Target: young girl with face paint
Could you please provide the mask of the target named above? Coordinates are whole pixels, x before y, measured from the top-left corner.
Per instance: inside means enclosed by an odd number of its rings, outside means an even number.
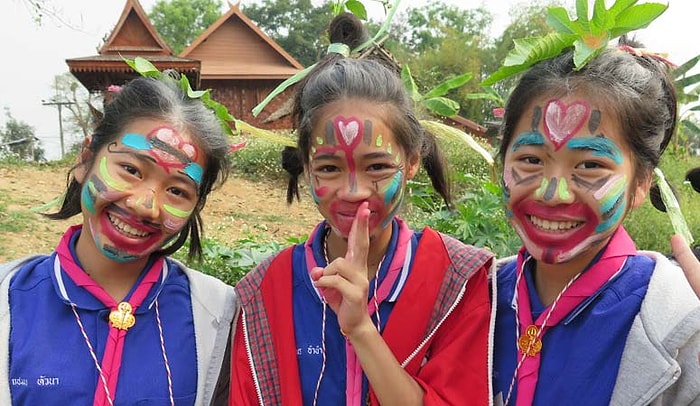
[[[285,249],[248,274],[235,286],[242,305],[232,344],[230,405],[341,405],[488,404],[489,386],[487,362],[490,308],[486,275],[492,255],[429,229],[413,232],[397,215],[406,192],[406,182],[415,176],[422,161],[436,190],[450,203],[446,169],[434,139],[422,129],[412,110],[412,103],[397,74],[374,60],[346,58],[343,54],[366,40],[361,22],[351,13],[336,17],[330,25],[331,44],[328,55],[298,85],[293,116],[299,136],[298,148],[285,150],[282,162],[291,175],[288,191],[289,203],[298,192],[296,178],[304,172],[312,196],[325,220],[316,226],[305,243]]]
[[[226,179],[229,170],[228,143],[217,118],[199,99],[191,99],[179,88],[175,77],[166,74],[162,79],[138,78],[125,85],[105,108],[104,116],[92,136],[85,141],[77,164],[69,174],[68,187],[59,211],[47,216],[53,219],[66,219],[81,213],[82,223],[67,229],[53,254],[28,257],[0,267],[0,293],[4,307],[0,319],[0,352],[4,359],[0,374],[0,404],[28,405],[51,404],[98,405],[165,404],[196,405],[209,404],[221,365],[233,315],[234,288],[167,257],[190,239],[189,257],[201,255],[200,234],[202,227],[200,213],[211,190]]]
[[[667,65],[626,45],[606,49],[580,69],[575,71],[571,52],[538,63],[524,74],[507,101],[500,154],[503,164],[504,201],[509,220],[524,243],[517,256],[498,262],[494,370],[493,379],[497,404],[520,405],[584,404],[589,405],[697,405],[700,397],[700,303],[680,271],[661,254],[638,251],[622,225],[627,213],[642,203],[651,185],[652,173],[676,128],[676,98]]]

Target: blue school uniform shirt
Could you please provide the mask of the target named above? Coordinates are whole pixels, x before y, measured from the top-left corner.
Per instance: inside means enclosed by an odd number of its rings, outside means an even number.
[[[592,406],[609,404],[616,379],[626,339],[643,300],[655,265],[652,259],[639,255],[628,258],[621,271],[576,308],[555,327],[548,329],[542,339],[541,365],[533,405],[581,405]],[[498,271],[498,283],[497,317],[495,329],[494,393],[506,398],[520,354],[517,350],[515,312],[512,306],[516,277],[516,261],[512,261]],[[533,260],[526,265],[525,273],[534,321],[546,308],[537,297],[532,274]],[[516,381],[509,404],[514,405],[517,394],[517,385]]]
[[[99,374],[70,305],[62,297],[54,266],[56,255],[55,251],[52,255],[36,259],[24,265],[10,281],[9,296],[11,324],[9,373],[12,402],[17,405],[92,405]],[[197,381],[196,348],[188,278],[173,261],[167,261],[168,271],[167,280],[155,284],[135,314],[136,322],[126,335],[116,395],[112,394],[114,405],[170,405],[167,377],[153,301],[157,298],[165,347],[171,372],[175,404],[180,405],[194,405]],[[99,361],[103,355],[109,330],[108,321],[109,309],[87,291],[74,283],[64,271],[61,279],[69,298],[74,302],[82,324]],[[71,254],[76,258],[74,248],[78,233],[71,240]]]
[[[308,272],[303,244],[299,244],[293,250],[293,306],[294,330],[303,404],[312,405],[323,363],[321,326],[323,321],[323,308],[322,303],[315,290]],[[331,308],[327,305],[325,329],[326,363],[319,389],[316,405],[344,405],[346,401],[346,360],[345,339],[340,332],[340,327],[336,316]],[[380,331],[384,330],[404,282],[399,276],[386,299],[379,306]],[[386,270],[391,263],[398,239],[398,225],[394,219],[392,236],[381,269],[378,273],[380,286],[387,273]],[[326,261],[322,253],[315,249],[314,257],[318,266],[326,266]],[[410,241],[411,251],[415,255],[420,233],[414,233]],[[315,236],[314,247],[323,247],[324,232],[318,232]],[[363,373],[362,399],[366,399],[369,391],[369,383]],[[376,282],[376,278],[369,282],[370,297]],[[371,319],[376,323],[377,319],[375,313]],[[409,271],[414,260],[411,256]]]

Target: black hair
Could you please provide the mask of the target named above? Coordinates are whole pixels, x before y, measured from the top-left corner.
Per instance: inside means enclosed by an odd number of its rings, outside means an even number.
[[[202,179],[198,192],[198,201],[189,219],[174,241],[157,254],[170,255],[179,249],[190,238],[188,258],[201,258],[202,249],[200,236],[203,231],[201,213],[209,193],[222,184],[228,177],[230,170],[229,145],[220,123],[212,111],[206,107],[200,99],[190,98],[178,85],[179,76],[176,72],[166,71],[161,79],[140,76],[124,85],[105,107],[104,114],[96,128],[89,144],[84,145],[84,160],[70,170],[67,176],[67,187],[62,205],[58,211],[44,215],[52,219],[67,219],[81,212],[81,192],[82,186],[73,175],[74,170],[83,165],[90,170],[95,163],[95,156],[104,148],[118,138],[132,121],[142,118],[158,119],[166,121],[181,131],[185,131],[190,134],[206,156],[206,162]]]

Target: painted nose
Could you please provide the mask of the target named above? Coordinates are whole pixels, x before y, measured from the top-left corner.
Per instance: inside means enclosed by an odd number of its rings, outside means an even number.
[[[349,201],[361,201],[367,199],[371,193],[368,186],[363,182],[359,180],[355,174],[350,174],[342,188],[340,189],[338,197],[344,200]]]
[[[543,178],[540,187],[536,190],[535,195],[538,199],[550,204],[567,204],[573,202],[573,195],[570,189],[566,178],[560,177],[552,177],[550,178]]]
[[[141,217],[149,219],[156,219],[159,214],[158,210],[157,193],[155,189],[151,188],[146,188],[134,193],[131,197],[127,198],[126,205]]]

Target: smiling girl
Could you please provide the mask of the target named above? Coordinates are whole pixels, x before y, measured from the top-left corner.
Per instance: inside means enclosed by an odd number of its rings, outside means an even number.
[[[436,190],[450,203],[446,169],[434,139],[420,125],[412,110],[412,103],[397,74],[373,60],[347,58],[342,55],[365,40],[362,24],[353,14],[342,14],[332,21],[329,53],[299,85],[293,117],[299,135],[298,148],[285,150],[284,166],[291,174],[287,200],[298,194],[297,179],[303,172],[316,205],[325,220],[316,226],[306,242],[282,251],[245,276],[235,287],[242,307],[233,338],[230,405],[282,404],[287,405],[354,405],[487,404],[489,389],[487,361],[490,306],[486,274],[492,255],[429,229],[414,232],[397,216],[406,193],[406,182],[415,176],[422,162]]]
[[[66,194],[59,211],[47,217],[64,220],[80,213],[83,223],[67,229],[53,254],[29,257],[0,267],[0,293],[4,307],[0,317],[0,351],[5,361],[0,373],[0,403],[18,405],[60,404],[83,405],[170,404],[186,405],[207,404],[213,395],[215,380],[222,362],[233,311],[233,288],[167,257],[190,239],[190,258],[200,254],[201,211],[212,188],[225,180],[229,170],[227,139],[213,113],[197,99],[191,99],[179,88],[175,78],[165,74],[161,79],[137,78],[123,87],[112,99],[93,135],[85,141],[76,166],[71,170]]]
[[[574,69],[572,52],[539,62],[523,75],[507,101],[500,155],[503,162],[503,181],[506,212],[523,245],[516,258],[498,261],[494,385],[497,399],[508,405],[647,405],[697,405],[700,394],[700,303],[681,272],[661,254],[639,251],[621,224],[628,213],[642,203],[649,190],[654,169],[676,128],[676,97],[667,66],[653,56],[624,45],[606,49],[580,69]]]

